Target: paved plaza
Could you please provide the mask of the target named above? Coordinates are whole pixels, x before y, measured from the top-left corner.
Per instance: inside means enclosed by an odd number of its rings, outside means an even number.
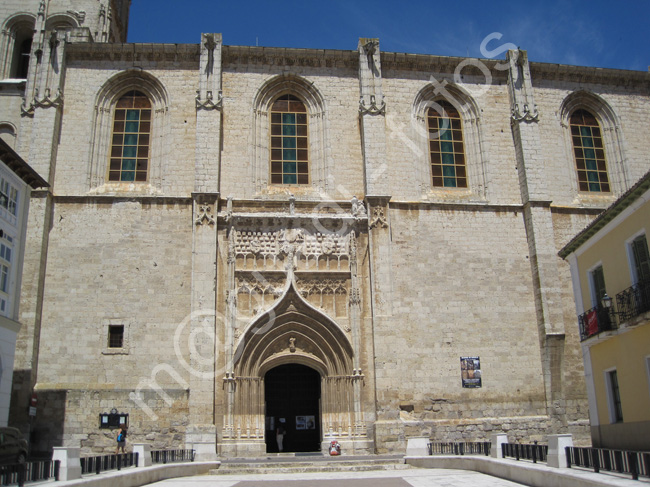
[[[318,487],[466,487],[498,487],[519,486],[519,484],[480,473],[460,470],[434,469],[413,469],[400,471],[345,472],[247,475],[211,475],[171,479],[150,484],[157,487]]]

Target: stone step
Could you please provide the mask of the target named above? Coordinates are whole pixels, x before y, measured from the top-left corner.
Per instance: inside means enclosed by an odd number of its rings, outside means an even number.
[[[226,467],[235,469],[240,468],[246,468],[252,466],[266,468],[280,466],[286,467],[307,466],[324,466],[335,465],[339,466],[370,465],[382,466],[386,465],[405,464],[403,459],[381,459],[353,460],[345,459],[345,457],[340,457],[336,459],[308,460],[286,460],[282,461],[274,460],[268,461],[262,460],[240,461],[222,461],[222,468]]]
[[[277,461],[273,462],[263,461],[241,462],[223,462],[218,469],[211,470],[210,473],[214,475],[235,475],[258,474],[289,473],[334,472],[345,471],[352,472],[386,470],[403,470],[413,468],[409,465],[404,463],[404,459],[394,460],[346,460],[341,458],[336,460],[304,461]]]

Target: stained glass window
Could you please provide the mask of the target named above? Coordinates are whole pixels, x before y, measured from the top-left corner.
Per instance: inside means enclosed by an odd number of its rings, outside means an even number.
[[[601,130],[597,120],[591,113],[580,108],[572,114],[570,120],[570,126],[578,179],[579,190],[586,192],[610,192],[606,161]]]
[[[309,184],[308,128],[307,111],[303,102],[293,95],[284,95],[277,99],[272,106],[271,111],[271,184]]]
[[[146,95],[134,90],[127,93],[118,100],[115,110],[114,116],[112,146],[109,165],[109,181],[140,182],[147,181],[150,146],[151,124],[151,104]]]
[[[427,116],[428,122],[430,158],[431,163],[432,183],[434,187],[452,187],[467,188],[467,178],[461,117],[455,107],[446,101],[438,101],[435,107],[429,108]]]

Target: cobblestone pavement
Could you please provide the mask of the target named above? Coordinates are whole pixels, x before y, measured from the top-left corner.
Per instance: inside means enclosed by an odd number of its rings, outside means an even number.
[[[312,473],[245,475],[211,475],[171,479],[150,484],[156,487],[299,487],[466,487],[507,487],[520,486],[520,484],[475,472],[459,470],[433,469],[413,469],[400,471],[343,472],[321,473]]]

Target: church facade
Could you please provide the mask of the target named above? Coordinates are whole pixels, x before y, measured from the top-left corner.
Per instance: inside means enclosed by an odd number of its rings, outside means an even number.
[[[647,171],[649,163],[650,73],[533,63],[521,49],[508,51],[505,61],[382,52],[378,39],[363,39],[350,51],[227,46],[219,34],[202,34],[195,44],[126,44],[129,2],[88,0],[4,1],[0,94],[0,134],[50,185],[31,194],[10,422],[27,432],[29,399],[35,391],[39,406],[31,429],[34,449],[79,445],[86,454],[114,448],[113,431],[100,418],[111,410],[128,422],[130,441],[161,447],[195,448],[201,456],[257,456],[278,450],[275,433],[282,424],[285,451],[320,451],[335,439],[346,453],[403,452],[408,436],[427,436],[437,441],[482,440],[501,430],[514,439],[543,441],[548,433],[573,433],[576,443],[589,441],[588,403],[569,268],[556,252]]]

